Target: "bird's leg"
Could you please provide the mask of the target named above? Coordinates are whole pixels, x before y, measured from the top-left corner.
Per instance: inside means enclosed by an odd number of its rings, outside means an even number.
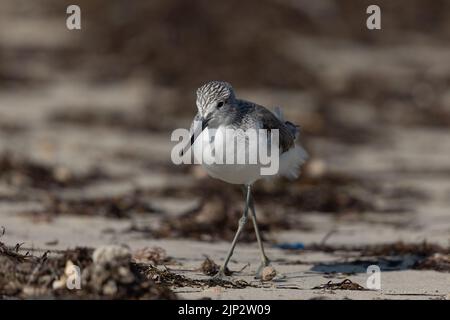
[[[243,214],[239,221],[238,229],[235,235],[228,253],[224,263],[217,274],[212,278],[217,279],[219,279],[224,277],[225,275],[225,271],[227,267],[229,261],[232,255],[237,242],[238,238],[246,223],[248,219],[248,212],[250,200],[250,192],[251,188],[248,184],[246,187],[245,206]]]
[[[256,278],[260,278],[262,274],[262,270],[271,263],[270,262],[265,253],[262,240],[260,234],[259,228],[257,223],[255,207],[254,206],[254,201],[252,195],[250,195],[250,201],[251,217],[253,224],[256,236],[256,237],[260,251],[261,259],[261,263],[256,273]]]

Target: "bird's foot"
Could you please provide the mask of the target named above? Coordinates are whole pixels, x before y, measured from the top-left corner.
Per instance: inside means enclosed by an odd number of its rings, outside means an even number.
[[[270,261],[267,259],[266,259],[262,261],[257,270],[255,275],[255,279],[261,279],[264,268],[270,266]]]
[[[221,267],[217,273],[213,276],[211,278],[212,281],[222,281],[227,280],[228,276],[226,275],[225,268]]]

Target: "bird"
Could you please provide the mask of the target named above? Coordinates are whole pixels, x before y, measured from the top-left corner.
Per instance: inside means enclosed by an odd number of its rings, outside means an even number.
[[[209,81],[197,89],[196,98],[197,113],[190,127],[188,143],[179,154],[183,155],[192,147],[194,157],[202,166],[211,177],[233,184],[242,186],[245,204],[242,216],[239,221],[237,230],[225,259],[217,274],[212,277],[216,279],[223,279],[229,262],[232,256],[240,234],[248,220],[249,210],[259,248],[261,262],[256,272],[256,278],[260,278],[264,268],[270,266],[270,261],[266,255],[257,221],[252,189],[254,183],[263,178],[273,178],[273,176],[284,176],[290,179],[297,179],[300,173],[300,168],[308,158],[308,154],[298,142],[300,127],[284,119],[281,108],[276,108],[273,112],[263,106],[236,97],[234,89],[227,81]],[[275,131],[279,132],[276,144],[272,136],[267,135],[267,145],[277,145],[279,167],[275,175],[266,176],[261,173],[262,163],[217,163],[198,158],[207,154],[214,156],[215,152],[221,148],[228,150],[229,139],[226,135],[227,130],[233,130],[242,138],[248,131],[264,129],[269,133]],[[231,150],[237,154],[243,154],[247,157],[257,150],[250,147],[243,150],[241,145],[241,149]]]

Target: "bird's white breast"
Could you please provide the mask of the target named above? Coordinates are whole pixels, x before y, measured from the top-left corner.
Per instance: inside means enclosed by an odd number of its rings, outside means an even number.
[[[227,148],[233,144],[235,137],[226,133],[226,126],[220,126],[217,130],[213,130],[206,128],[197,138],[193,146],[194,156],[210,176],[234,184],[249,184],[261,178],[261,164],[248,164],[248,160],[245,164],[237,163],[237,157],[233,159],[228,158],[227,163]],[[254,145],[250,144],[251,148],[238,148],[239,144],[235,144],[234,154],[246,155],[244,159],[249,159],[248,155],[257,152]],[[220,163],[219,159],[223,159],[222,163]]]

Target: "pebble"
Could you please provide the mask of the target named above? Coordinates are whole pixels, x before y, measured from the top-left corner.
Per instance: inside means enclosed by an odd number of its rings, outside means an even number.
[[[262,271],[262,278],[261,276],[262,281],[271,281],[276,275],[277,274],[275,269],[271,266],[266,266]]]

